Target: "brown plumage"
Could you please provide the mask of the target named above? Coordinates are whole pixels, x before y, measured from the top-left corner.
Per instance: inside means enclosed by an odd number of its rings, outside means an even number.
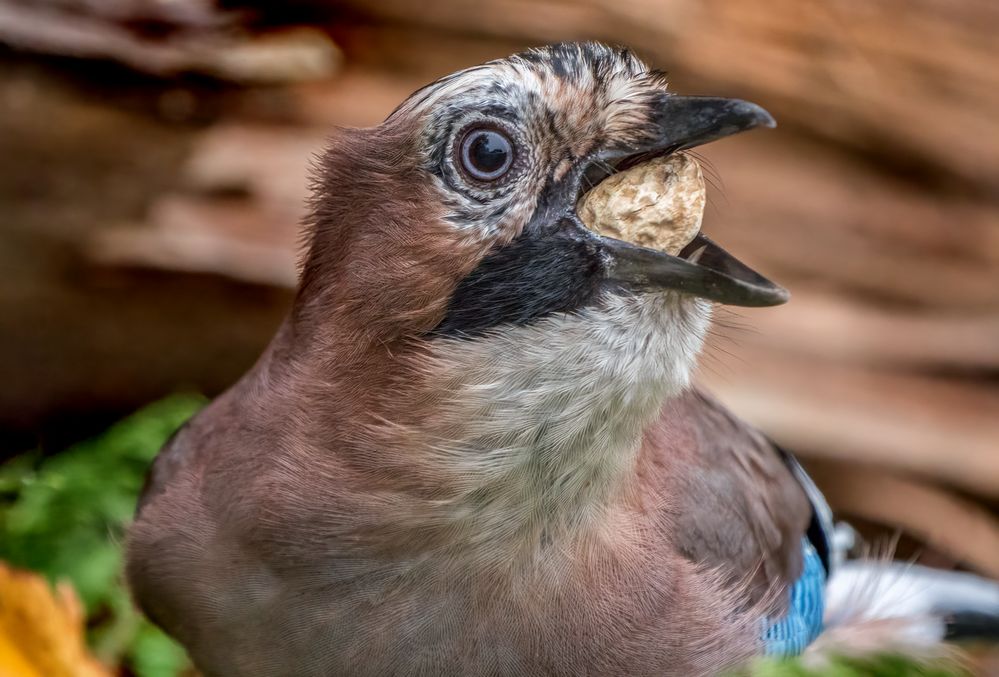
[[[780,291],[709,244],[709,269],[585,233],[572,210],[595,165],[661,147],[664,152],[767,122],[764,113],[746,104],[707,100],[709,127],[663,116],[663,108],[703,104],[665,94],[665,81],[627,52],[596,45],[560,45],[461,72],[418,92],[378,128],[342,131],[320,163],[300,290],[290,316],[256,366],[180,431],[157,458],[129,540],[128,577],[137,600],[149,616],[183,643],[206,675],[246,675],[575,674],[710,675],[759,651],[763,616],[780,613],[801,566],[800,541],[812,514],[803,491],[770,444],[688,383],[708,323],[711,306],[697,296],[757,304],[777,299]],[[500,180],[473,180],[463,166],[467,135],[500,129],[514,157]],[[484,168],[500,156],[479,156]]]

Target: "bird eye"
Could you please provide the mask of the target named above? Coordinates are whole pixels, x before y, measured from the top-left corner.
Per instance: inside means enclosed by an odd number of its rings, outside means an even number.
[[[514,152],[511,140],[504,132],[493,128],[474,128],[465,133],[461,140],[459,154],[460,162],[463,170],[472,178],[481,181],[494,181],[504,176],[513,164]]]

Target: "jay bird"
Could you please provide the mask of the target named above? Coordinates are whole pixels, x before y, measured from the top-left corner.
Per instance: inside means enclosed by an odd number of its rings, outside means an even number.
[[[205,675],[314,677],[340,675],[711,675],[756,655],[799,653],[822,632],[824,599],[837,558],[829,512],[822,497],[794,459],[690,384],[715,303],[757,307],[782,303],[787,294],[700,234],[676,256],[595,234],[575,214],[581,194],[617,169],[774,122],[761,107],[741,100],[669,94],[664,76],[626,50],[586,43],[539,48],[449,75],[415,92],[376,128],[342,130],[318,162],[299,289],[289,316],[255,367],[173,436],[153,464],[128,541],[127,574],[135,599],[150,618],[181,642]],[[910,612],[933,642],[944,633],[938,604]]]

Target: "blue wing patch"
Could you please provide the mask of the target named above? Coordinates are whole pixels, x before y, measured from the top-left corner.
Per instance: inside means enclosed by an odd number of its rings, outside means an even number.
[[[792,588],[790,607],[785,617],[769,626],[764,635],[765,653],[771,656],[794,656],[800,654],[823,630],[824,596],[826,577],[826,571],[820,556],[807,537],[802,542],[804,561],[803,572]]]

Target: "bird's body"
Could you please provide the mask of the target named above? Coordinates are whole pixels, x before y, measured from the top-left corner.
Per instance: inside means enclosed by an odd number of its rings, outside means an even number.
[[[788,613],[789,592],[801,575],[813,512],[802,484],[778,449],[689,384],[715,301],[753,306],[781,302],[785,294],[700,235],[676,257],[592,234],[574,214],[578,196],[614,163],[690,146],[771,121],[763,110],[744,102],[666,94],[663,78],[623,50],[588,44],[552,46],[463,71],[417,92],[379,127],[341,132],[321,162],[300,290],[291,314],[256,367],[179,432],[156,460],[130,536],[128,576],[137,600],[150,617],[183,643],[206,675],[323,677],[335,675],[707,675],[764,651],[768,625]]]
[[[784,607],[766,605],[801,569],[798,541],[810,515],[804,494],[771,446],[705,396],[689,390],[665,399],[651,387],[646,401],[628,402],[617,380],[637,378],[626,373],[593,383],[601,401],[584,403],[607,420],[562,422],[578,431],[561,431],[553,418],[551,437],[580,436],[572,452],[593,455],[586,465],[527,468],[497,458],[493,484],[477,482],[472,466],[452,478],[426,477],[436,467],[421,455],[476,454],[469,464],[484,463],[478,454],[504,448],[534,455],[547,451],[522,439],[544,435],[514,425],[513,412],[497,412],[492,426],[466,412],[456,420],[433,422],[452,432],[474,423],[483,447],[447,450],[429,442],[443,433],[410,420],[404,433],[378,446],[396,460],[389,468],[382,457],[341,458],[318,441],[338,434],[334,412],[299,410],[299,388],[324,389],[329,383],[294,383],[294,374],[268,374],[272,359],[266,356],[256,371],[181,432],[158,462],[156,485],[167,485],[147,498],[132,544],[144,544],[143,524],[158,526],[149,553],[141,552],[140,599],[173,600],[164,606],[145,605],[152,617],[179,635],[209,674],[241,674],[230,667],[243,662],[259,675],[414,674],[709,674],[759,651],[762,614]],[[471,361],[447,377],[458,398],[489,385]],[[535,402],[510,396],[511,408],[552,408],[543,392]],[[199,497],[198,501],[169,500],[171,491]],[[548,398],[564,398],[553,382]],[[403,395],[391,406],[411,407]],[[556,360],[550,373],[563,374]]]

